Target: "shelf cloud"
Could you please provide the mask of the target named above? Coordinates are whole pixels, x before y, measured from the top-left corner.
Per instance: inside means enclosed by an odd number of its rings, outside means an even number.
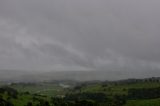
[[[29,70],[79,70],[116,70],[119,68],[145,70],[160,69],[160,6],[160,0],[118,0],[48,0],[1,0],[0,3],[0,69]]]

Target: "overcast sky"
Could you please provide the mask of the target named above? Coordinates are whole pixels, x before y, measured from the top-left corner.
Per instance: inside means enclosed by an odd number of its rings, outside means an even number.
[[[0,0],[0,69],[29,70],[100,70],[113,70],[120,67],[130,69],[160,69],[160,0]]]

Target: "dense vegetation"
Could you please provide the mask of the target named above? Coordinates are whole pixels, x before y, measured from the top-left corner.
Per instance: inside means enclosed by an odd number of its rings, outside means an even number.
[[[63,81],[42,82],[36,83],[11,83],[7,85],[8,84],[1,84],[0,91],[0,106],[160,106],[160,78],[150,78],[146,79],[132,79],[117,81],[97,81],[81,82],[67,81],[69,82]]]

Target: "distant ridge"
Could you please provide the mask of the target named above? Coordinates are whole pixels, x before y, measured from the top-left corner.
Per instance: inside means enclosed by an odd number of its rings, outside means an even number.
[[[0,70],[0,81],[10,81],[25,82],[42,81],[59,80],[77,80],[82,81],[99,80],[117,80],[133,78],[147,78],[156,77],[160,77],[160,72],[159,70],[145,71],[59,71],[41,72],[34,72],[26,71],[8,70]]]

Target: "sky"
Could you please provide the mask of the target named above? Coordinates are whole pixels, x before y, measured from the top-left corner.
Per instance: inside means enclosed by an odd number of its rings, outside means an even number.
[[[0,0],[0,70],[4,69],[11,70],[35,70],[39,71],[56,70],[111,70],[115,71],[119,68],[124,68],[128,70],[146,70],[160,69],[160,5],[160,0]]]

